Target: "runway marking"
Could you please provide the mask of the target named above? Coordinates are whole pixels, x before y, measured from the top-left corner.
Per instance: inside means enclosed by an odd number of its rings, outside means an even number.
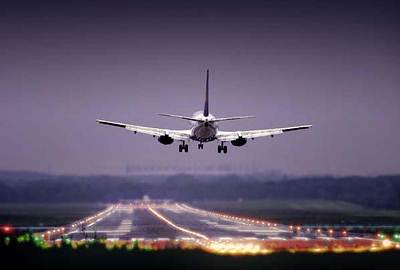
[[[114,235],[119,235],[121,236],[126,234],[130,232],[132,227],[132,221],[129,219],[123,219],[117,229],[117,230],[114,231],[114,233],[109,233],[107,234]]]
[[[206,235],[195,232],[179,226],[175,224],[171,221],[166,218],[149,206],[147,209],[157,217],[172,227],[183,232],[196,236],[205,240],[209,240],[209,239]]]

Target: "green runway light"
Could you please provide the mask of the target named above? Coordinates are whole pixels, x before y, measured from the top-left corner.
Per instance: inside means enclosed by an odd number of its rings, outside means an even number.
[[[23,234],[25,235],[21,235],[17,237],[17,242],[20,243],[29,242],[30,240],[30,235],[28,234]]]
[[[10,237],[8,237],[8,236],[4,238],[4,242],[7,247],[9,245],[11,240]]]
[[[397,233],[393,235],[393,240],[396,241],[400,241],[400,234],[397,234]]]

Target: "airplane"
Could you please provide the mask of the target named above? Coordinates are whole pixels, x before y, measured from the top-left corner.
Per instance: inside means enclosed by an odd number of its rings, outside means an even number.
[[[287,132],[311,128],[313,125],[304,125],[280,128],[254,130],[232,131],[220,131],[217,125],[221,122],[242,119],[254,118],[254,116],[247,116],[225,117],[217,118],[209,112],[209,70],[206,71],[206,88],[205,95],[204,110],[196,112],[190,117],[166,113],[161,113],[158,115],[191,121],[191,129],[179,130],[149,127],[96,119],[97,123],[126,129],[135,133],[139,133],[151,135],[155,138],[162,144],[167,145],[172,144],[175,140],[180,142],[179,147],[179,152],[188,152],[188,142],[193,141],[198,142],[198,149],[203,149],[205,143],[215,141],[219,142],[217,149],[218,153],[227,153],[227,146],[226,144],[230,142],[233,146],[239,147],[245,145],[248,140],[253,140],[260,137],[270,137]]]

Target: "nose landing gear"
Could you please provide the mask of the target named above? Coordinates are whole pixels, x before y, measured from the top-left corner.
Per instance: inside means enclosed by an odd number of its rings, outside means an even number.
[[[201,143],[199,144],[198,145],[198,149],[203,149],[204,145]]]

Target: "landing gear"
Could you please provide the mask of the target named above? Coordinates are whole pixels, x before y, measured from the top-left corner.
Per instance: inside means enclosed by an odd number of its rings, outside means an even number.
[[[188,152],[188,146],[183,140],[182,144],[179,145],[179,152],[185,151],[183,152]]]
[[[223,143],[222,141],[220,146],[219,144],[217,148],[218,153],[224,152],[222,153],[226,154],[227,152],[227,146],[223,144]]]
[[[199,144],[198,145],[198,149],[203,149],[204,145],[201,143]]]

